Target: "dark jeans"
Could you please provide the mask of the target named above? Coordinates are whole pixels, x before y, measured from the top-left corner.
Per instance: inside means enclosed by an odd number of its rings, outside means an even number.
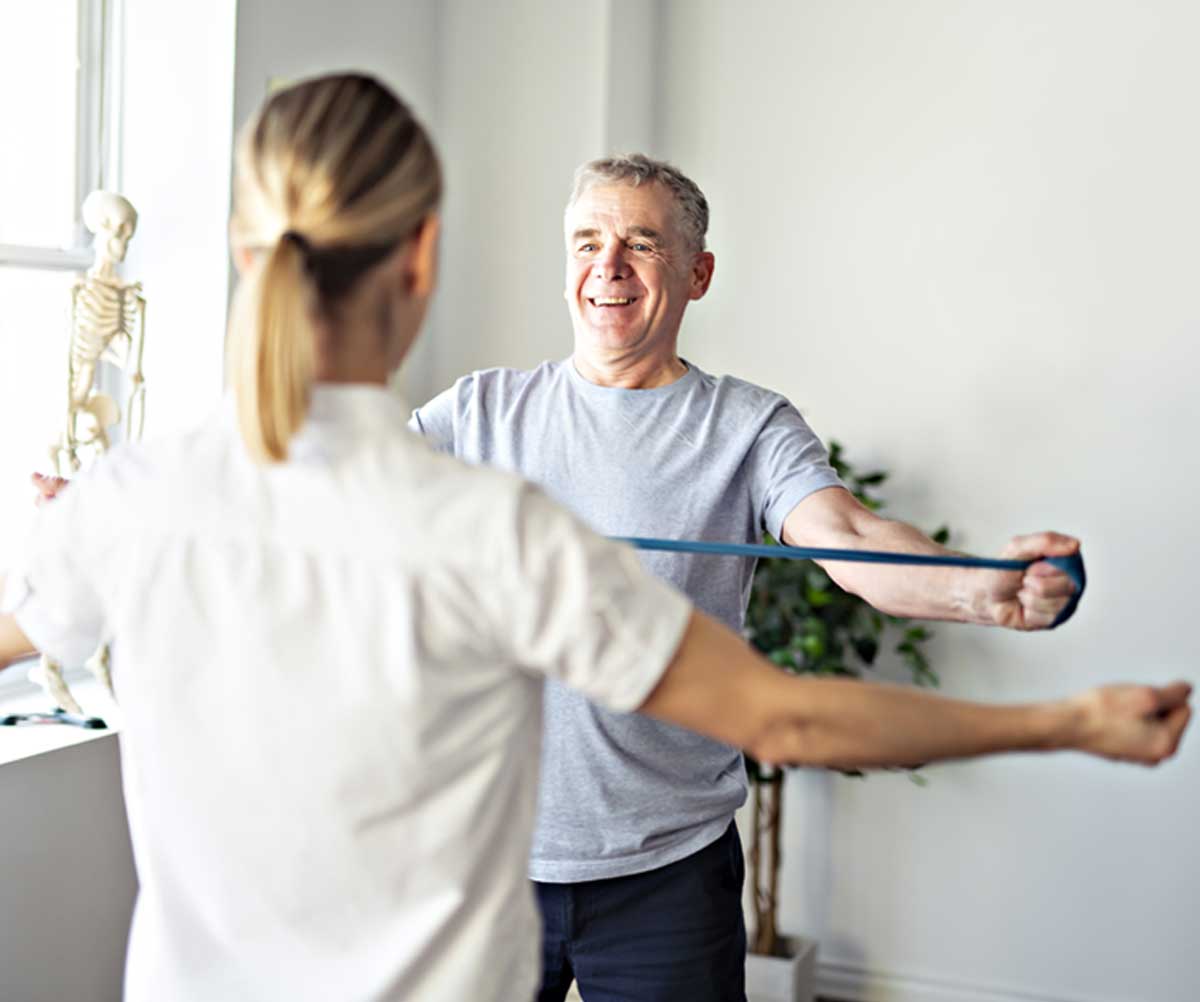
[[[649,872],[622,877],[569,884],[534,883],[543,917],[543,983],[536,1002],[562,1002],[574,977],[586,1002],[744,1002],[744,973],[746,941],[741,899],[744,876],[743,852],[736,828],[733,824],[716,842],[684,859]]]

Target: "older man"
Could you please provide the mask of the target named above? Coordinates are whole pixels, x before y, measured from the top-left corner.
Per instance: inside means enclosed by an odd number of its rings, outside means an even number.
[[[945,552],[917,530],[868,512],[838,481],[823,447],[794,407],[779,394],[731,377],[713,377],[679,356],[676,345],[687,305],[705,295],[713,276],[714,256],[705,249],[708,207],[699,187],[671,165],[637,155],[596,160],[579,168],[565,216],[566,296],[574,330],[573,356],[526,371],[495,369],[470,374],[413,414],[411,426],[447,452],[521,472],[606,534],[758,542],[764,529],[793,545]],[[589,1002],[742,999],[745,943],[741,906],[742,856],[732,818],[747,794],[742,756],[727,746],[643,717],[610,712],[551,682],[546,693],[539,815],[530,867],[545,921],[542,1002],[563,999],[574,976]],[[1047,564],[1034,564],[1025,574],[832,563],[827,567],[838,583],[888,613],[1032,629],[1049,626],[1072,592],[1070,580]],[[669,553],[643,554],[645,565],[689,595],[698,607],[740,630],[748,597],[754,561]],[[1006,555],[1025,558],[1070,554],[1079,544],[1069,537],[1048,533],[1014,539]]]

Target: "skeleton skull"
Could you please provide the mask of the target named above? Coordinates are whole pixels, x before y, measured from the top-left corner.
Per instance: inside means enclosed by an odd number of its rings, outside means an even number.
[[[116,193],[98,190],[87,196],[82,207],[82,218],[87,229],[96,236],[97,265],[106,260],[111,263],[118,263],[124,260],[128,244],[137,227],[137,212],[129,201]]]

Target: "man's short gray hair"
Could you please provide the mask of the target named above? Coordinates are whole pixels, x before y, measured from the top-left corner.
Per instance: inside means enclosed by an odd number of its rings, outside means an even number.
[[[635,187],[645,183],[657,182],[667,188],[673,196],[677,205],[682,232],[690,248],[696,251],[704,250],[709,218],[708,203],[701,189],[677,168],[668,162],[656,160],[639,153],[629,153],[596,159],[583,164],[575,171],[572,193],[567,208],[572,207],[586,191],[595,186],[625,182]]]

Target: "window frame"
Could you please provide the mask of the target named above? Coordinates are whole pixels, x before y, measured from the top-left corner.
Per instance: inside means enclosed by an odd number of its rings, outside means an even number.
[[[92,265],[94,254],[80,211],[83,200],[93,190],[106,187],[119,189],[121,170],[121,95],[123,55],[120,44],[123,34],[123,0],[75,0],[78,14],[76,48],[78,69],[76,83],[77,124],[75,146],[75,169],[74,241],[71,247],[0,244],[0,267],[46,270],[83,271]]]

